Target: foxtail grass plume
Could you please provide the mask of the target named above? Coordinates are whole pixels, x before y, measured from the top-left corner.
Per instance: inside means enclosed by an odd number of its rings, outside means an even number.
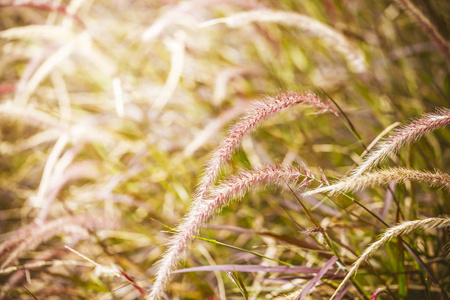
[[[26,228],[22,229],[14,236],[4,242],[0,246],[0,257],[3,261],[0,267],[2,269],[8,266],[24,252],[33,250],[42,243],[57,235],[64,234],[68,235],[85,237],[89,234],[88,230],[96,229],[100,228],[104,229],[108,229],[116,227],[117,223],[112,220],[97,216],[94,214],[89,216],[85,215],[64,217],[55,220],[49,221],[39,226],[35,224],[30,225]]]
[[[306,93],[286,92],[270,98],[265,101],[256,102],[247,112],[245,116],[229,130],[228,136],[220,145],[217,150],[213,153],[211,158],[208,162],[205,167],[204,173],[197,188],[196,193],[196,198],[203,198],[207,195],[208,189],[215,181],[222,166],[231,156],[246,134],[256,128],[261,121],[297,104],[301,104],[316,109],[318,113],[332,112],[336,114],[336,112],[326,104],[317,96],[311,93]]]
[[[192,0],[188,1],[183,1],[176,4],[167,4],[172,8],[156,19],[150,27],[145,30],[141,37],[145,41],[151,40],[160,37],[161,35],[171,31],[169,27],[175,25],[181,25],[189,27],[191,26],[195,26],[201,16],[201,12],[216,6],[223,4],[240,6],[246,9],[261,7],[263,7],[263,5],[254,0]]]
[[[428,218],[423,220],[407,221],[402,223],[396,226],[392,227],[385,231],[379,239],[368,247],[353,265],[342,282],[332,295],[331,300],[335,299],[339,292],[347,283],[350,279],[357,271],[361,264],[368,259],[373,255],[375,251],[395,237],[402,236],[411,232],[418,229],[434,229],[445,228],[450,227],[450,218]]]
[[[402,147],[413,142],[423,136],[425,133],[444,127],[450,123],[450,109],[446,108],[439,108],[435,113],[422,115],[422,117],[405,126],[398,128],[388,138],[381,142],[379,144],[375,150],[369,152],[363,160],[351,173],[352,178],[362,175],[364,172],[368,171],[383,161],[390,155],[396,153]]]
[[[319,193],[325,193],[331,195],[335,195],[342,192],[354,192],[371,187],[387,185],[391,183],[401,183],[407,181],[425,182],[433,186],[448,189],[450,188],[450,175],[436,170],[435,172],[421,171],[403,168],[389,168],[382,170],[378,170],[360,175],[362,176],[344,178],[336,183],[332,185],[319,188],[303,193],[304,196],[308,196]]]
[[[161,296],[170,278],[171,272],[175,267],[183,254],[188,244],[193,238],[205,223],[224,207],[228,205],[234,200],[239,200],[249,191],[254,192],[268,184],[277,185],[286,189],[286,183],[295,184],[303,176],[303,180],[297,187],[302,187],[308,185],[313,177],[312,173],[305,168],[300,169],[287,166],[269,166],[262,169],[254,169],[250,171],[242,171],[213,189],[206,200],[194,201],[193,205],[184,220],[176,229],[177,233],[173,236],[168,244],[168,250],[160,261],[152,291],[147,299],[159,299]]]
[[[450,68],[450,43],[441,35],[437,29],[423,13],[409,0],[396,0],[395,2],[408,13],[408,15],[416,21],[424,30],[429,36],[439,50],[443,54],[445,59],[446,59],[447,67]]]
[[[256,10],[235,14],[228,17],[211,20],[200,24],[200,27],[205,27],[223,23],[230,27],[242,27],[253,22],[272,22],[290,26],[294,26],[304,31],[309,34],[321,37],[332,49],[334,49],[344,56],[352,71],[356,73],[366,73],[367,69],[366,62],[363,53],[349,42],[344,35],[327,25],[305,15],[290,12],[265,9],[263,10]]]

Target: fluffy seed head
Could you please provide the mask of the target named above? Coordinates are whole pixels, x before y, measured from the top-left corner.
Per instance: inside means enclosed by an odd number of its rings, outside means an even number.
[[[356,273],[360,265],[370,257],[372,256],[374,252],[390,240],[395,237],[402,236],[411,232],[418,229],[422,229],[445,228],[450,227],[450,218],[427,218],[429,219],[410,221],[404,222],[396,226],[392,227],[385,231],[382,235],[376,242],[369,246],[353,265],[342,282],[341,283],[332,296],[330,300],[332,300],[336,297],[338,293],[346,284],[350,279],[352,275]]]
[[[440,187],[446,189],[450,189],[450,175],[436,170],[435,172],[419,171],[411,169],[401,168],[389,168],[387,169],[374,171],[357,177],[348,177],[343,179],[332,185],[316,189],[303,193],[304,196],[309,196],[318,193],[326,193],[330,195],[335,195],[341,192],[354,192],[371,187],[387,185],[394,182],[397,183],[401,183],[407,181],[425,182],[433,186]]]
[[[3,269],[20,256],[23,252],[33,250],[42,243],[57,235],[62,234],[87,237],[89,229],[104,228],[112,228],[116,226],[116,222],[112,220],[97,216],[86,216],[82,215],[80,216],[75,216],[65,217],[47,222],[39,226],[33,224],[25,228],[20,230],[18,234],[3,242],[0,246],[0,258],[7,256],[1,265],[0,269]]]
[[[446,108],[442,108],[431,114],[425,114],[420,118],[403,127],[399,128],[391,135],[388,138],[381,142],[375,150],[368,153],[362,162],[352,171],[351,175],[355,177],[359,176],[383,161],[390,155],[398,152],[400,148],[407,144],[411,143],[423,136],[425,133],[444,127],[450,123],[450,109]]]
[[[352,71],[356,73],[366,73],[367,69],[366,62],[363,53],[349,42],[345,36],[333,28],[310,17],[297,13],[264,9],[240,13],[224,18],[215,19],[204,23],[199,26],[205,27],[217,24],[223,23],[230,27],[242,27],[253,22],[269,22],[282,24],[290,26],[294,26],[304,31],[309,34],[321,37],[332,49],[334,49],[344,56]]]
[[[205,170],[198,187],[196,193],[197,198],[205,198],[209,188],[215,181],[222,166],[231,156],[246,134],[256,128],[261,121],[270,117],[281,111],[298,104],[302,104],[315,109],[319,113],[332,112],[337,113],[333,110],[318,97],[311,93],[304,93],[288,92],[269,98],[265,101],[256,102],[248,111],[244,117],[230,129],[227,137],[213,154],[211,158],[205,167]]]
[[[243,171],[224,182],[212,190],[206,200],[196,199],[184,220],[177,228],[177,232],[171,239],[168,245],[168,249],[164,256],[160,261],[158,270],[156,274],[156,279],[148,299],[159,299],[170,278],[171,272],[174,268],[183,254],[188,244],[197,233],[201,227],[215,215],[217,211],[228,205],[234,200],[239,200],[249,191],[255,191],[267,184],[277,185],[285,188],[287,183],[295,184],[302,176],[303,180],[299,186],[304,186],[308,184],[313,177],[312,173],[306,168],[298,169],[288,166],[269,166],[262,169],[254,169],[250,171]]]

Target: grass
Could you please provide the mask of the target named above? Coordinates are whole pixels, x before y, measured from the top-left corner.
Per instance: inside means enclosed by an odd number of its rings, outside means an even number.
[[[0,1],[0,299],[378,299],[449,299],[449,204],[450,121],[449,48],[448,0],[354,1],[228,1],[196,0],[188,1]]]

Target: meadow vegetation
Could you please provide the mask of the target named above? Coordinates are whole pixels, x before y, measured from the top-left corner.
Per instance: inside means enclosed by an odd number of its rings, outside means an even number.
[[[450,283],[449,195],[450,187],[450,106],[450,20],[450,2],[444,0],[350,1],[328,0],[209,0],[167,1],[0,0],[0,299],[449,299]]]

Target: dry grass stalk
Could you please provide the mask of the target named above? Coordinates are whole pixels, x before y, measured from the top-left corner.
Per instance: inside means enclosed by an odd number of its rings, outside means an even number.
[[[96,267],[96,271],[111,277],[120,277],[118,278],[124,277],[118,272],[117,268],[106,267],[98,263],[86,256],[72,248],[66,245],[65,248],[89,262],[94,266]]]
[[[54,180],[50,189],[42,204],[42,206],[39,211],[38,217],[36,218],[35,222],[39,223],[44,222],[47,218],[51,210],[53,202],[54,202],[61,191],[69,182],[75,181],[81,179],[95,179],[99,177],[100,173],[95,162],[91,161],[83,161],[85,162],[75,163],[64,170],[53,175],[58,180]],[[68,151],[69,155],[73,153],[73,156],[75,156],[77,151],[76,150],[71,153]]]
[[[29,25],[27,26],[17,27],[4,30],[0,32],[0,39],[9,39],[7,40],[20,39],[39,38],[46,39],[53,39],[64,40],[72,38],[72,34],[70,30],[60,26],[42,25]]]
[[[40,261],[22,265],[8,267],[4,269],[0,270],[0,275],[3,275],[15,272],[19,270],[26,270],[35,269],[43,267],[47,267],[70,266],[92,267],[92,263],[90,263],[74,260],[51,260],[49,261]]]
[[[379,144],[379,145],[375,150],[370,152],[359,165],[352,171],[351,176],[356,177],[361,175],[386,159],[390,155],[396,153],[399,149],[405,145],[413,142],[418,139],[426,133],[435,130],[439,128],[444,127],[450,123],[450,109],[446,108],[440,108],[435,113],[429,114],[425,114],[420,118],[403,127],[399,128],[385,140]]]
[[[0,290],[0,299],[5,299],[5,294],[13,288],[18,286],[22,282],[24,281],[29,274],[29,268],[20,268],[27,266],[32,266],[36,264],[44,262],[48,262],[56,257],[63,255],[67,252],[66,249],[57,248],[55,249],[49,249],[37,254],[33,259],[29,260],[25,266],[14,266],[6,268],[1,270],[0,273],[17,268],[17,270],[12,271],[13,273],[3,285]]]
[[[255,192],[260,187],[269,184],[278,185],[285,188],[287,182],[293,184],[301,177],[305,177],[300,186],[304,186],[310,183],[312,175],[308,169],[298,169],[288,166],[275,166],[262,169],[254,169],[250,171],[243,171],[215,188],[210,193],[207,200],[197,199],[193,204],[189,212],[182,223],[176,229],[177,233],[173,236],[168,244],[168,249],[164,256],[160,261],[158,270],[156,274],[156,279],[148,299],[159,299],[170,278],[171,272],[174,268],[183,254],[187,245],[197,233],[202,226],[221,209],[229,204],[234,200],[239,200],[249,191]]]
[[[411,232],[418,229],[435,229],[450,227],[450,218],[427,218],[427,219],[411,221],[404,222],[396,226],[390,228],[383,233],[380,239],[379,239],[374,243],[369,246],[353,265],[349,271],[344,279],[334,293],[330,299],[333,300],[341,289],[345,286],[350,279],[352,275],[356,273],[361,264],[372,256],[376,250],[395,237],[402,236]]]
[[[450,43],[444,39],[437,29],[430,21],[413,3],[408,0],[396,0],[395,2],[407,12],[410,16],[412,18],[419,24],[430,37],[434,43],[444,56],[446,60],[447,65],[450,69]]]
[[[32,126],[44,128],[55,128],[53,127],[64,129],[68,128],[68,125],[64,122],[60,121],[51,115],[39,110],[35,109],[30,106],[24,107],[15,105],[11,102],[7,102],[0,105],[0,116],[4,119],[10,119],[19,120]]]
[[[60,158],[65,148],[69,142],[70,138],[68,134],[62,134],[58,139],[55,144],[51,151],[46,162],[37,193],[36,197],[31,197],[30,200],[31,205],[37,207],[43,207],[43,203],[45,202],[45,197],[50,186],[52,177],[54,176],[54,172],[55,166]]]
[[[176,32],[174,38],[166,38],[165,43],[167,48],[171,54],[171,67],[165,84],[160,93],[153,103],[152,106],[152,110],[159,112],[164,108],[175,91],[177,87],[182,74],[185,62],[185,42],[186,36],[185,32],[180,30]]]
[[[331,112],[336,113],[317,96],[311,93],[302,93],[288,92],[276,96],[265,101],[256,102],[253,107],[249,109],[245,117],[244,117],[230,129],[228,136],[220,145],[207,164],[196,193],[197,198],[203,198],[207,195],[208,189],[214,182],[222,166],[231,156],[246,134],[254,129],[262,120],[266,119],[283,110],[291,107],[297,104],[302,104],[318,110],[318,113]]]
[[[146,41],[154,39],[165,33],[170,32],[167,28],[173,25],[195,26],[198,21],[199,16],[205,9],[224,4],[241,6],[245,8],[252,8],[264,6],[253,0],[190,0],[192,1],[181,2],[169,10],[160,17],[154,21],[152,25],[147,29],[146,29],[142,35],[142,39]]]
[[[354,192],[371,187],[386,185],[393,183],[401,183],[407,181],[411,181],[424,182],[428,183],[432,186],[448,189],[450,188],[450,175],[436,170],[435,172],[421,171],[403,168],[389,168],[387,169],[374,171],[357,177],[348,177],[343,179],[332,185],[316,189],[303,193],[303,195],[308,196],[319,193],[325,193],[331,195],[335,195],[342,192]]]
[[[100,228],[113,228],[117,224],[113,221],[93,214],[94,215],[88,216],[85,215],[65,217],[44,223],[43,225],[38,226],[33,224],[24,229],[20,230],[17,235],[15,235],[3,243],[0,248],[0,258],[7,256],[0,268],[3,269],[8,266],[24,252],[32,250],[44,242],[59,234],[65,234],[75,236],[80,236],[84,237],[88,236],[88,230]]]
[[[30,80],[26,80],[22,90],[21,86],[17,89],[14,101],[17,105],[22,106],[26,106],[30,98],[35,91],[41,83],[59,64],[70,56],[79,46],[87,43],[90,37],[86,33],[80,35],[73,39],[68,41],[60,47],[53,53],[40,65],[29,79]]]
[[[83,21],[71,10],[71,5],[67,6],[69,7],[60,6],[56,4],[51,1],[37,1],[33,0],[29,1],[25,0],[0,0],[0,7],[6,6],[23,7],[30,7],[43,10],[55,12],[66,16],[72,18],[80,25],[84,27],[85,25]],[[74,1],[77,3],[79,1]]]
[[[65,120],[56,118],[52,115],[43,111],[38,110],[29,105],[23,107],[9,101],[0,105],[0,115],[1,119],[19,120],[25,124],[43,129],[52,129],[51,135],[60,136],[60,135],[68,132],[74,143],[97,142],[101,141],[107,143],[120,140],[124,142],[119,135],[113,132],[103,129],[99,127],[93,126],[84,120],[70,123]],[[43,134],[42,139],[52,140],[47,134]],[[137,146],[129,144],[131,148]],[[60,134],[56,134],[57,131]]]
[[[240,13],[224,18],[215,19],[204,23],[199,26],[204,27],[222,23],[223,23],[230,27],[242,27],[254,22],[273,22],[297,27],[309,34],[321,37],[326,43],[345,57],[352,71],[359,73],[363,73],[367,72],[366,62],[363,53],[349,42],[344,35],[329,26],[318,21],[310,17],[300,14],[291,12],[279,11],[264,9],[266,10],[257,10]]]

